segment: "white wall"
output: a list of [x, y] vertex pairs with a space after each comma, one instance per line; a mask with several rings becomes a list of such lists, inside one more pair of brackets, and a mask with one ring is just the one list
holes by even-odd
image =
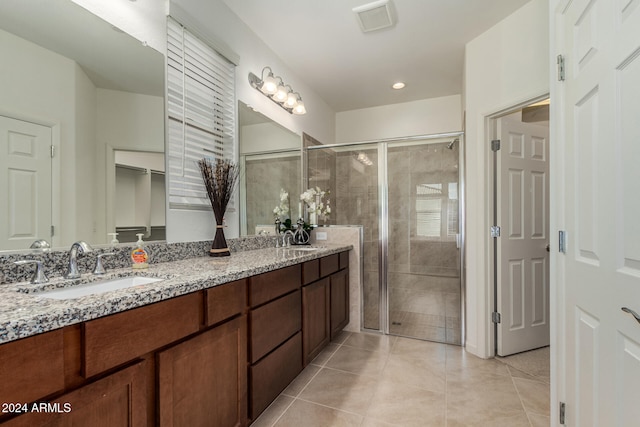
[[466, 192], [467, 214], [466, 255], [467, 299], [466, 322], [467, 331], [466, 344], [467, 350], [481, 357], [490, 357], [492, 349], [492, 329], [489, 316], [492, 305], [492, 286], [489, 266], [492, 244], [488, 231], [491, 214], [490, 208], [489, 143], [485, 126], [485, 117], [549, 93], [549, 45], [548, 0], [533, 0], [492, 28], [467, 44], [465, 55], [465, 72], [464, 76], [466, 123]]
[[241, 144], [240, 150], [240, 154], [247, 154], [278, 150], [300, 150], [302, 145], [302, 137], [287, 130], [274, 123], [259, 123], [261, 124], [248, 125], [241, 127], [239, 131]]
[[[57, 236], [54, 241], [55, 245], [67, 244], [73, 238], [76, 221], [76, 176], [75, 172], [76, 158], [76, 71], [76, 62], [4, 31], [0, 30], [0, 49], [3, 65], [0, 69], [0, 114], [52, 127], [57, 153], [53, 166], [54, 174], [54, 186], [53, 191], [57, 193], [59, 199], [54, 207], [53, 217]], [[61, 206], [65, 208], [64, 215], [60, 214]]]
[[461, 95], [455, 95], [449, 96], [355, 110], [336, 113], [336, 142], [351, 142], [375, 140], [399, 137], [443, 133], [462, 130]]
[[[307, 133], [325, 143], [334, 143], [335, 129], [335, 114], [319, 95], [315, 93], [278, 58], [269, 47], [220, 0], [172, 0], [171, 5], [171, 14], [177, 16], [183, 24], [200, 34], [206, 39], [214, 39], [227, 47], [240, 57], [236, 70], [236, 99], [252, 107], [269, 118], [297, 134]], [[303, 116], [291, 115], [249, 85], [248, 78], [249, 71], [259, 76], [264, 66], [269, 66], [301, 95], [305, 103], [307, 114]], [[167, 221], [167, 240], [172, 242], [181, 241], [210, 240], [214, 234], [214, 221], [212, 212], [168, 210]], [[227, 227], [224, 232], [227, 237], [235, 237], [239, 235], [239, 223], [238, 212], [229, 212], [225, 215]]]

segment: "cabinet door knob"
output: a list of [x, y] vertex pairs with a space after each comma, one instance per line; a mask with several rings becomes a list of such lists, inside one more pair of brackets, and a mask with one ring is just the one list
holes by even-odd
[[636, 312], [633, 310], [626, 307], [622, 307], [621, 310], [632, 315], [639, 324], [640, 322], [640, 315]]

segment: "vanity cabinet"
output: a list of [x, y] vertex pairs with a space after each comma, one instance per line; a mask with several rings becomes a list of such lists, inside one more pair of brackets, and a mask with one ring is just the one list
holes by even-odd
[[42, 403], [47, 411], [22, 414], [0, 414], [0, 423], [12, 426], [64, 426], [68, 425], [107, 426], [205, 426], [234, 427], [245, 426], [260, 415], [267, 407], [348, 322], [348, 255], [335, 254], [221, 285], [0, 345], [0, 401], [27, 404]]
[[240, 316], [159, 353], [157, 357], [158, 383], [159, 427], [201, 426], [246, 426], [247, 402], [246, 336], [246, 316]]
[[305, 366], [313, 360], [332, 339], [336, 337], [349, 322], [349, 286], [348, 251], [307, 262], [303, 264], [303, 286], [302, 290], [303, 302], [303, 357]]
[[249, 371], [250, 375], [249, 400], [250, 419], [255, 420], [259, 415], [298, 374], [302, 369], [302, 340], [301, 265], [296, 265], [255, 276], [250, 278], [249, 289], [250, 310], [249, 315]]

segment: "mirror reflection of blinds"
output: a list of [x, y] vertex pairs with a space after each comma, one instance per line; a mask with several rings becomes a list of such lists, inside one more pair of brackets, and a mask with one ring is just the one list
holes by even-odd
[[[168, 18], [167, 58], [168, 160], [169, 199], [171, 208], [198, 209], [211, 209], [210, 205], [197, 162], [204, 157], [215, 159], [220, 158], [235, 160], [234, 144], [236, 124], [235, 111], [235, 69], [234, 65], [208, 45], [196, 37], [174, 19]], [[227, 210], [234, 209], [231, 202]]]

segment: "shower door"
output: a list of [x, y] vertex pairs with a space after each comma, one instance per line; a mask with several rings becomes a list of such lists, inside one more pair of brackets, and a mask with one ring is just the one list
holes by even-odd
[[452, 138], [407, 143], [389, 144], [387, 148], [388, 210], [387, 262], [388, 330], [390, 334], [455, 344], [461, 344], [461, 299], [459, 219], [459, 139], [452, 143]]
[[362, 225], [364, 235], [363, 256], [362, 323], [364, 329], [427, 340], [461, 344], [461, 291], [459, 235], [459, 152], [460, 142], [451, 143], [455, 137], [427, 138], [416, 141], [384, 142], [309, 148], [308, 153], [308, 185], [331, 189], [332, 224]]

